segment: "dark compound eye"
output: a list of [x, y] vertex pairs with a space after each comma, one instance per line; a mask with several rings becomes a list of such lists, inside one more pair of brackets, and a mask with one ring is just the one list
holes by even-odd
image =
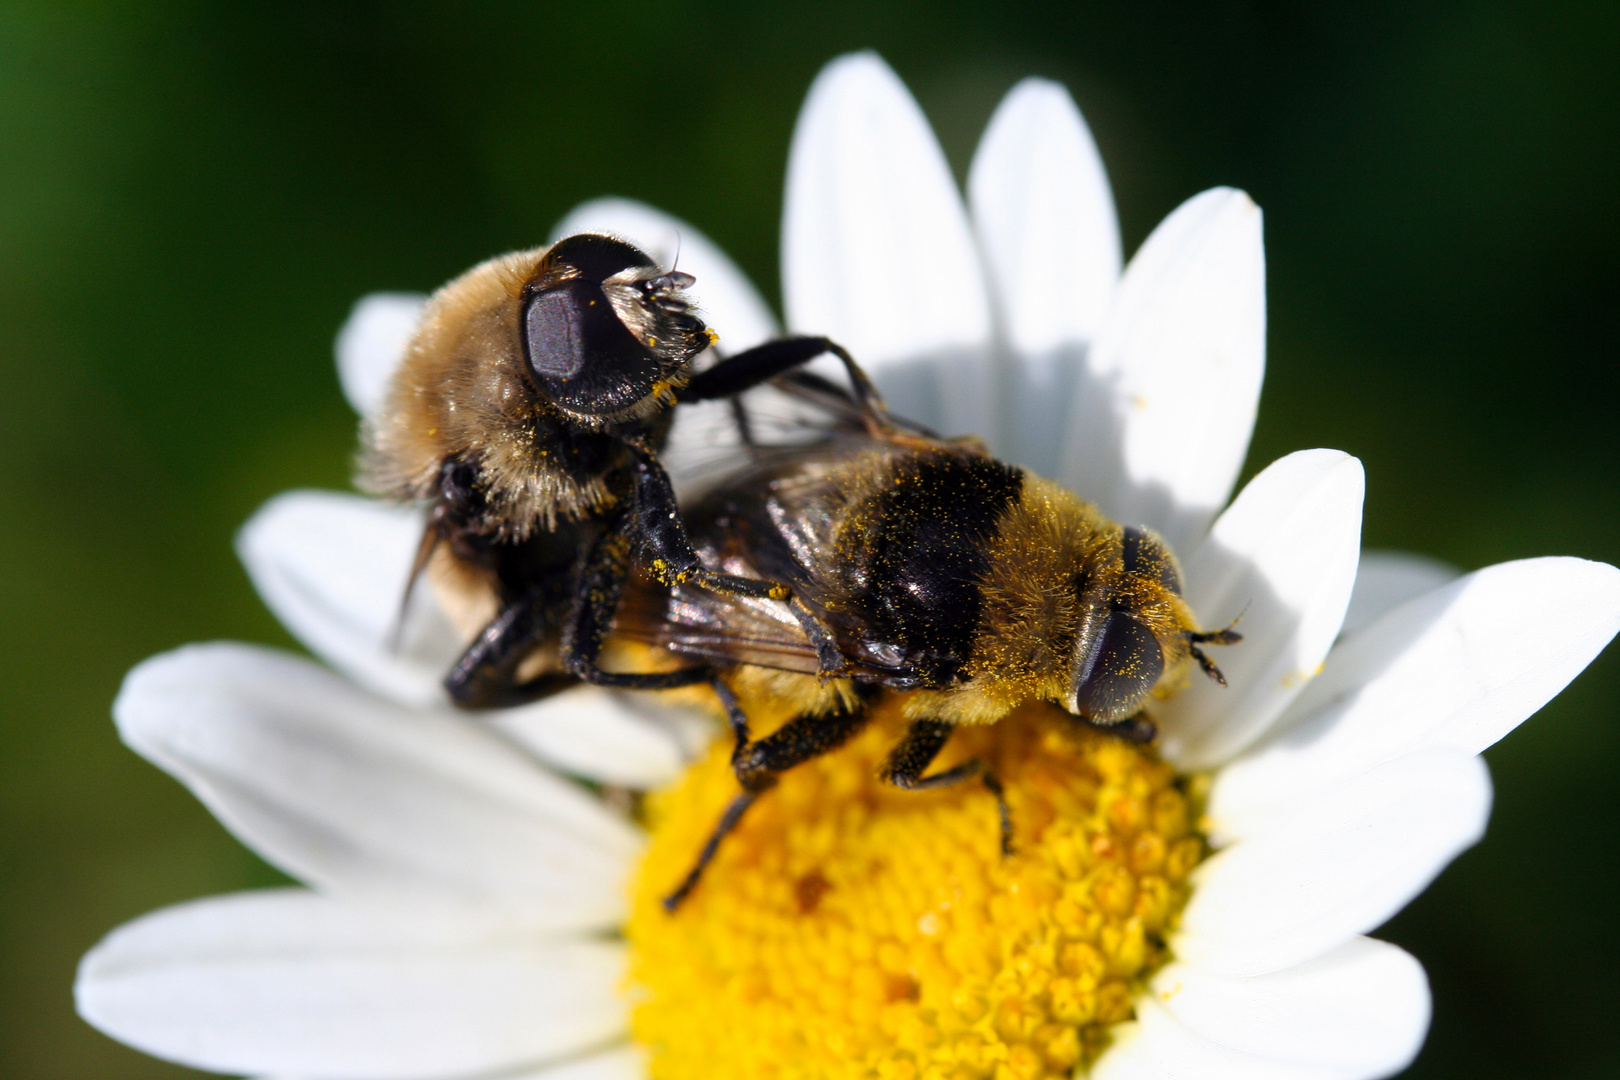
[[1164, 672], [1164, 657], [1160, 645], [1150, 629], [1134, 616], [1124, 612], [1109, 613], [1099, 632], [1090, 637], [1085, 654], [1077, 657], [1073, 708], [1087, 719], [1103, 722], [1123, 720], [1135, 714]]
[[632, 267], [651, 267], [656, 266], [649, 257], [630, 244], [604, 236], [592, 234], [579, 234], [559, 241], [548, 251], [548, 261], [572, 266], [582, 279], [599, 284], [612, 276]]
[[530, 295], [522, 311], [524, 353], [532, 375], [542, 391], [562, 408], [588, 415], [609, 415], [627, 409], [650, 394], [662, 371], [661, 363], [623, 325], [599, 285], [576, 278]]
[[1174, 560], [1164, 542], [1148, 530], [1133, 526], [1123, 529], [1122, 554], [1125, 573], [1138, 573], [1156, 577], [1163, 587], [1180, 596], [1181, 586]]

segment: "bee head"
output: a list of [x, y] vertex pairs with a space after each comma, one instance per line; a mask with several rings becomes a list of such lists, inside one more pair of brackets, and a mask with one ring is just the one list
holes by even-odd
[[661, 271], [651, 259], [632, 245], [606, 236], [579, 234], [560, 241], [548, 250], [524, 289], [520, 309], [521, 339], [528, 372], [542, 393], [556, 406], [587, 421], [611, 421], [641, 415], [659, 407], [687, 380], [691, 359], [711, 343], [707, 328], [691, 311], [683, 291], [695, 281], [689, 273]]
[[1174, 555], [1160, 538], [1144, 528], [1124, 528], [1117, 561], [1079, 583], [1082, 616], [1072, 662], [1069, 695], [1064, 704], [1070, 711], [1100, 724], [1122, 721], [1136, 714], [1165, 673], [1189, 655], [1190, 616], [1180, 599], [1181, 579]]

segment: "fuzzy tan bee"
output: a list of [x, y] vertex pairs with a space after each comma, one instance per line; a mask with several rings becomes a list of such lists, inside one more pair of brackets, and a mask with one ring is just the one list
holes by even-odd
[[415, 572], [427, 571], [461, 624], [477, 634], [444, 681], [450, 698], [466, 708], [518, 705], [580, 680], [620, 686], [665, 687], [709, 680], [707, 667], [659, 674], [609, 674], [596, 664], [603, 631], [631, 562], [638, 559], [659, 581], [763, 600], [805, 617], [782, 582], [710, 570], [701, 563], [687, 538], [668, 476], [658, 458], [676, 405], [683, 402], [728, 398], [829, 352], [840, 357], [872, 417], [883, 415], [875, 390], [848, 353], [824, 338], [800, 337], [771, 341], [697, 370], [693, 360], [716, 341], [687, 298], [692, 276], [662, 269], [633, 245], [607, 236], [581, 233], [544, 248], [489, 259], [443, 287], [431, 298], [376, 419], [363, 431], [361, 485], [376, 494], [430, 507]]

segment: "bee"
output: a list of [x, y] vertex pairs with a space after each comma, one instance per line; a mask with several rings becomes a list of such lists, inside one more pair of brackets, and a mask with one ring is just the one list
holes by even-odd
[[[1053, 702], [1076, 720], [1142, 742], [1156, 735], [1141, 709], [1151, 694], [1171, 688], [1190, 661], [1224, 686], [1225, 679], [1201, 646], [1239, 642], [1234, 630], [1201, 631], [1182, 594], [1180, 567], [1166, 543], [1147, 528], [1119, 525], [1055, 483], [992, 457], [974, 440], [897, 440], [843, 433], [813, 446], [762, 454], [756, 464], [711, 491], [687, 513], [688, 529], [702, 561], [719, 572], [784, 581], [832, 634], [839, 662], [833, 668], [796, 620], [749, 597], [704, 593], [686, 586], [632, 589], [616, 623], [618, 633], [724, 669], [717, 686], [735, 732], [734, 769], [743, 791], [732, 801], [685, 881], [664, 902], [671, 911], [690, 893], [724, 836], [781, 772], [843, 744], [863, 727], [876, 693], [899, 690], [907, 729], [880, 772], [883, 779], [905, 789], [927, 789], [978, 777], [999, 801], [1004, 850], [1010, 850], [1011, 828], [999, 779], [977, 758], [933, 774], [927, 772], [956, 726], [992, 724], [1028, 700]], [[798, 712], [773, 734], [755, 740], [739, 700], [761, 695], [792, 696]]]
[[451, 701], [469, 709], [505, 707], [533, 700], [579, 680], [614, 686], [669, 687], [709, 680], [706, 668], [642, 674], [604, 672], [597, 663], [605, 629], [633, 554], [661, 581], [777, 605], [812, 623], [782, 582], [712, 570], [701, 562], [687, 537], [668, 476], [658, 458], [678, 403], [728, 398], [829, 352], [841, 360], [874, 426], [886, 415], [874, 387], [847, 352], [826, 338], [798, 337], [774, 340], [696, 370], [693, 359], [717, 341], [686, 297], [692, 275], [659, 267], [636, 247], [608, 236], [581, 233], [542, 248], [495, 257], [447, 284], [431, 298], [377, 416], [363, 431], [359, 483], [373, 494], [430, 507], [410, 583], [425, 571], [452, 607], [451, 618], [476, 636], [443, 680]]

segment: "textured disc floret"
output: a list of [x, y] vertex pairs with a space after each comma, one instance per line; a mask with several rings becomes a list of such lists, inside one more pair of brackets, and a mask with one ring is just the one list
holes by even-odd
[[878, 781], [878, 769], [901, 727], [897, 698], [879, 705], [877, 722], [846, 747], [787, 773], [721, 848], [702, 885], [673, 916], [661, 904], [736, 789], [726, 745], [718, 744], [676, 784], [647, 802], [652, 842], [637, 875], [629, 927], [634, 1036], [647, 1051], [654, 1078], [1031, 1078], [1068, 1075], [1107, 1045], [1109, 1026], [1132, 1018], [1132, 999], [1167, 957], [1164, 940], [1188, 897], [1187, 875], [1206, 853], [1189, 787], [1150, 751], [1080, 728], [1049, 706], [1028, 706], [993, 727], [958, 730], [940, 769], [977, 754], [1004, 781], [1015, 828], [1016, 853], [1001, 855], [996, 801], [976, 782], [929, 792], [902, 792]]

